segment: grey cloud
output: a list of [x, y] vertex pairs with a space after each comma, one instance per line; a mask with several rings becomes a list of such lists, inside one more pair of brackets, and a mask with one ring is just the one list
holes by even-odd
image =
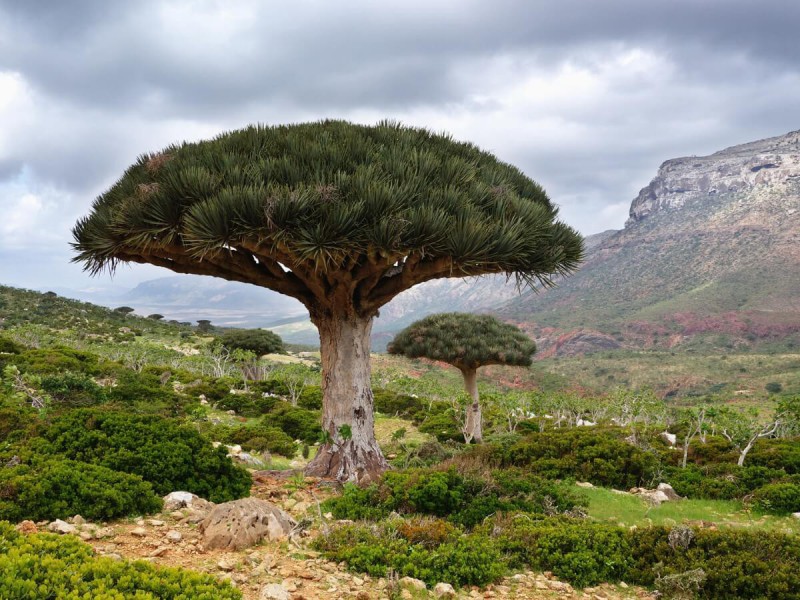
[[[290, 11], [277, 11], [274, 5], [255, 4], [252, 19], [236, 31], [235, 45], [220, 45], [214, 53], [215, 41], [189, 32], [169, 31], [158, 13], [159, 3], [113, 3], [109, 2], [51, 3], [44, 10], [39, 3], [4, 2], [4, 12], [12, 24], [11, 38], [3, 52], [7, 66], [23, 70], [42, 90], [77, 103], [126, 110], [152, 110], [163, 116], [179, 113], [206, 116], [247, 104], [255, 95], [266, 102], [290, 98], [299, 106], [337, 110], [357, 106], [385, 108], [457, 100], [465, 91], [447, 80], [452, 63], [503, 52], [527, 52], [543, 61], [560, 61], [576, 48], [617, 41], [671, 49], [688, 75], [697, 70], [706, 77], [709, 52], [746, 55], [755, 64], [795, 65], [799, 50], [796, 24], [800, 18], [800, 4], [776, 0], [759, 2], [675, 0], [666, 3], [614, 0], [602, 3], [568, 0], [558, 3], [503, 0], [498, 2], [392, 3], [296, 3]], [[210, 4], [185, 5], [189, 13], [202, 13]], [[144, 98], [158, 97], [150, 106]]]

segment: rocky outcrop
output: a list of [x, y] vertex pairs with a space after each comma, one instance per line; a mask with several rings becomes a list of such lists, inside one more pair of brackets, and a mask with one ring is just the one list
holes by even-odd
[[662, 164], [655, 178], [641, 191], [630, 207], [630, 218], [626, 226], [638, 222], [659, 211], [682, 208], [687, 202], [702, 201], [715, 196], [734, 193], [751, 193], [756, 187], [782, 185], [800, 178], [800, 130], [785, 135], [736, 146], [702, 157], [694, 156], [669, 160]]
[[203, 535], [203, 545], [207, 549], [239, 550], [253, 546], [264, 540], [277, 541], [287, 538], [296, 523], [287, 513], [269, 502], [255, 498], [245, 498], [217, 505], [199, 525], [198, 529]]

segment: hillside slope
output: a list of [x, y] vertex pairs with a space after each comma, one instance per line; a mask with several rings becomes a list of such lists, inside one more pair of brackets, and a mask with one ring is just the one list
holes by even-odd
[[743, 347], [764, 342], [777, 342], [791, 346], [800, 342], [800, 131], [738, 146], [708, 156], [673, 159], [663, 163], [656, 176], [633, 201], [625, 228], [591, 246], [582, 270], [545, 294], [527, 293], [500, 308], [501, 315], [523, 322], [550, 348], [558, 335], [595, 335], [600, 348], [618, 345], [672, 347], [697, 341], [699, 336], [714, 336], [713, 345]]

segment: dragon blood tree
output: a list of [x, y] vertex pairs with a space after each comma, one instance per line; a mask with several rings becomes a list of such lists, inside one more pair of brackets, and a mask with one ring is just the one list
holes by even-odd
[[492, 365], [531, 366], [531, 355], [536, 351], [535, 343], [515, 326], [504, 323], [489, 315], [477, 315], [465, 313], [442, 313], [429, 316], [412, 324], [396, 335], [388, 347], [388, 352], [414, 358], [422, 357], [447, 363], [459, 369], [463, 376], [466, 390], [473, 403], [467, 407], [464, 425], [465, 441], [482, 442], [482, 420], [477, 381], [477, 369], [483, 366]]
[[556, 220], [557, 210], [541, 188], [517, 169], [470, 144], [455, 142], [450, 137], [386, 122], [366, 127], [338, 120], [282, 126], [252, 126], [206, 141], [170, 146], [160, 152], [141, 156], [110, 189], [96, 199], [89, 215], [79, 220], [73, 230], [76, 258], [89, 272], [113, 271], [120, 262], [150, 263], [182, 273], [210, 275], [261, 286], [296, 298], [306, 306], [320, 334], [323, 375], [323, 427], [327, 440], [307, 469], [307, 474], [364, 482], [388, 468], [374, 437], [369, 355], [372, 322], [380, 307], [409, 287], [436, 278], [506, 273], [524, 283], [550, 285], [553, 276], [571, 273], [582, 259], [583, 240], [573, 229]]

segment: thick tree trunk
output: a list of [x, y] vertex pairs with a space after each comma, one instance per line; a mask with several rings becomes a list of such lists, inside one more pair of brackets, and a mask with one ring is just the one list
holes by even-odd
[[320, 447], [316, 457], [307, 465], [306, 474], [313, 476], [333, 478], [341, 481], [367, 483], [375, 479], [389, 467], [376, 441], [374, 431], [373, 398], [370, 377], [370, 339], [372, 319], [353, 317], [327, 318], [314, 320], [320, 332], [321, 348], [323, 403], [322, 427], [329, 437], [328, 441]]
[[465, 440], [468, 444], [471, 440], [477, 443], [482, 443], [482, 418], [477, 385], [477, 370], [473, 368], [464, 368], [462, 371], [466, 390], [472, 401], [471, 405], [467, 406], [466, 410], [464, 432]]

